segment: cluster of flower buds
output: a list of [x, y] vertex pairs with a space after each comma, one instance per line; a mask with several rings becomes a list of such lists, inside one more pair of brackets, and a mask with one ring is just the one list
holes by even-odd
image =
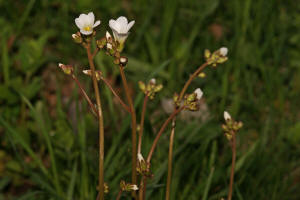
[[[186, 94], [184, 97], [184, 105], [185, 109], [192, 111], [195, 111], [199, 110], [200, 104], [200, 99], [202, 98], [203, 94], [202, 90], [199, 88], [198, 88], [191, 94]], [[176, 93], [174, 96], [174, 100], [176, 107], [178, 107], [180, 106], [179, 97]]]
[[74, 71], [74, 70], [73, 66], [69, 65], [64, 65], [66, 64], [59, 63], [58, 65], [62, 70], [65, 74], [70, 75], [72, 75]]
[[149, 165], [147, 165], [147, 164], [142, 155], [142, 154], [139, 153], [137, 156], [138, 160], [137, 167], [137, 172], [142, 175], [147, 177], [151, 177], [153, 176], [149, 169]]
[[[97, 81], [100, 81], [102, 76], [102, 72], [98, 70], [96, 70], [95, 73]], [[90, 70], [83, 70], [83, 72], [85, 75], [92, 76], [92, 71]]]
[[120, 187], [122, 191], [131, 192], [129, 191], [134, 191], [138, 190], [138, 189], [137, 185], [128, 183], [126, 183], [123, 179], [120, 183]]
[[228, 59], [227, 55], [228, 51], [228, 48], [224, 47], [223, 47], [218, 50], [212, 53], [208, 50], [206, 49], [204, 53], [204, 58], [205, 56], [206, 61], [208, 64], [214, 66], [212, 67], [216, 67], [218, 63], [219, 64], [226, 62]]
[[[109, 187], [107, 183], [104, 183], [104, 193], [109, 193]], [[99, 186], [97, 186], [97, 190], [99, 191]]]
[[230, 142], [233, 136], [238, 130], [242, 128], [243, 124], [242, 122], [235, 121], [231, 118], [230, 114], [226, 111], [224, 111], [224, 115], [225, 123], [227, 124], [222, 124], [222, 129], [224, 130], [226, 138], [227, 138]]
[[148, 83], [147, 86], [144, 82], [140, 81], [138, 82], [139, 86], [139, 87], [143, 92], [146, 95], [151, 99], [152, 99], [156, 96], [154, 95], [161, 90], [162, 90], [163, 86], [162, 84], [158, 84], [156, 83], [156, 79], [152, 78]]

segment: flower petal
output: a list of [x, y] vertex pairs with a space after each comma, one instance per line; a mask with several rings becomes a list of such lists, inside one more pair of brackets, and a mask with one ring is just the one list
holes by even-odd
[[100, 25], [101, 21], [99, 20], [98, 20], [94, 23], [93, 28], [94, 28], [99, 25]]
[[110, 20], [109, 21], [109, 25], [112, 30], [116, 30], [116, 21], [112, 19]]
[[127, 28], [128, 22], [127, 18], [123, 16], [119, 17], [117, 20], [117, 24], [118, 28], [115, 29], [120, 33], [126, 33], [128, 32]]
[[95, 18], [94, 13], [93, 12], [89, 12], [87, 16], [88, 16], [88, 20], [89, 24], [94, 24]]
[[83, 28], [83, 24], [84, 26], [82, 19], [80, 18], [76, 18], [75, 21], [76, 26], [80, 29]]
[[133, 21], [130, 22], [127, 26], [127, 33], [135, 23], [134, 19]]

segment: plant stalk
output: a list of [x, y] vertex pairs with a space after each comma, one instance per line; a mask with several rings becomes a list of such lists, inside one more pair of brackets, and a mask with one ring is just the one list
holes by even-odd
[[233, 189], [234, 179], [235, 161], [236, 163], [236, 134], [234, 133], [232, 138], [232, 142], [231, 146], [232, 150], [232, 163], [231, 167], [230, 182], [229, 190], [228, 195], [228, 200], [231, 200], [232, 198]]
[[96, 116], [94, 117], [98, 117], [97, 111], [95, 107], [87, 94], [79, 81], [75, 75], [73, 73], [72, 78], [76, 83], [78, 86], [83, 97], [85, 98], [89, 105], [91, 112]]
[[129, 109], [128, 105], [126, 105], [116, 92], [113, 88], [108, 81], [108, 80], [101, 76], [101, 79], [107, 86], [111, 91], [113, 94], [117, 99], [123, 108], [130, 113], [130, 107]]
[[194, 78], [195, 78], [199, 75], [198, 74], [209, 64], [206, 62], [203, 64], [193, 73], [185, 84], [183, 88], [180, 93], [179, 98], [179, 102], [182, 99], [189, 85], [190, 85]]
[[170, 136], [169, 146], [168, 163], [168, 173], [167, 177], [166, 194], [166, 200], [169, 200], [170, 198], [170, 191], [172, 175], [172, 166], [173, 150], [174, 137], [175, 131], [175, 125], [176, 117], [174, 117], [172, 121], [172, 128]]
[[164, 123], [156, 136], [154, 141], [149, 152], [147, 159], [147, 162], [150, 166], [150, 163], [153, 153], [162, 134], [169, 123], [178, 113], [184, 109], [184, 106], [183, 106], [179, 108], [173, 111], [173, 112], [169, 117]]
[[[131, 119], [132, 137], [132, 184], [137, 184], [137, 173], [136, 169], [137, 165], [137, 145], [136, 126], [136, 115], [132, 99], [130, 93], [128, 85], [124, 71], [124, 67], [123, 66], [119, 66], [120, 72], [125, 92], [130, 109]], [[136, 199], [137, 199], [136, 193], [134, 190], [132, 193], [133, 198]]]
[[145, 114], [147, 106], [147, 104], [148, 98], [149, 100], [147, 93], [144, 98], [142, 113], [141, 117], [140, 128], [139, 133], [138, 148], [138, 154], [141, 153], [142, 138], [144, 125]]
[[100, 200], [104, 200], [104, 126], [102, 110], [100, 95], [99, 89], [96, 77], [95, 70], [95, 66], [93, 60], [93, 56], [91, 53], [90, 42], [89, 42], [86, 47], [87, 51], [88, 59], [90, 67], [92, 74], [92, 78], [94, 89], [97, 105], [98, 116], [99, 132], [99, 198]]

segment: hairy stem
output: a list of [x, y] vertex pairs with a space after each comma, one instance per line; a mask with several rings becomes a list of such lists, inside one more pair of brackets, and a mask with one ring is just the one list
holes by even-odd
[[96, 77], [95, 70], [95, 66], [93, 60], [93, 55], [91, 54], [90, 43], [88, 43], [86, 47], [87, 51], [88, 59], [90, 67], [92, 74], [92, 78], [94, 89], [97, 105], [98, 116], [99, 134], [99, 198], [100, 200], [104, 200], [104, 125], [102, 111], [100, 95], [99, 89]]
[[141, 153], [142, 136], [143, 135], [144, 121], [146, 109], [146, 107], [148, 99], [148, 95], [146, 94], [144, 98], [142, 113], [140, 125], [139, 135], [138, 146], [138, 154]]
[[101, 76], [101, 79], [107, 86], [111, 91], [113, 94], [117, 99], [123, 108], [130, 113], [130, 109], [123, 101], [115, 91], [108, 81], [108, 80]]
[[234, 179], [235, 161], [236, 163], [236, 136], [234, 132], [232, 139], [231, 147], [232, 149], [232, 163], [231, 167], [230, 182], [228, 196], [228, 200], [231, 200], [232, 198], [233, 189]]
[[[124, 71], [124, 67], [123, 66], [119, 66], [120, 72], [125, 92], [130, 108], [131, 119], [132, 137], [132, 184], [137, 184], [137, 174], [136, 170], [137, 162], [137, 145], [136, 126], [136, 115], [132, 99], [130, 93], [128, 85]], [[137, 199], [135, 190], [132, 192], [133, 198]]]
[[97, 111], [95, 107], [89, 97], [81, 84], [75, 75], [73, 73], [72, 77], [74, 81], [75, 81], [78, 86], [83, 97], [85, 98], [89, 105], [91, 112], [95, 115], [93, 116], [98, 117]]
[[172, 128], [170, 136], [169, 146], [168, 163], [168, 173], [167, 177], [166, 194], [166, 200], [169, 200], [170, 198], [170, 189], [171, 185], [172, 171], [172, 166], [173, 150], [174, 137], [175, 131], [175, 125], [176, 117], [174, 117], [172, 121]]
[[169, 123], [178, 113], [184, 109], [184, 106], [183, 106], [179, 108], [173, 111], [173, 112], [169, 117], [164, 123], [156, 136], [154, 141], [149, 152], [147, 159], [147, 162], [149, 165], [154, 151], [157, 145], [158, 141], [160, 138], [165, 129]]

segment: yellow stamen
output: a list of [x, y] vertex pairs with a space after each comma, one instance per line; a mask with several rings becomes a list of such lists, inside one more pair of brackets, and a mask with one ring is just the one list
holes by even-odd
[[91, 31], [92, 28], [89, 26], [87, 26], [83, 28], [85, 31]]

